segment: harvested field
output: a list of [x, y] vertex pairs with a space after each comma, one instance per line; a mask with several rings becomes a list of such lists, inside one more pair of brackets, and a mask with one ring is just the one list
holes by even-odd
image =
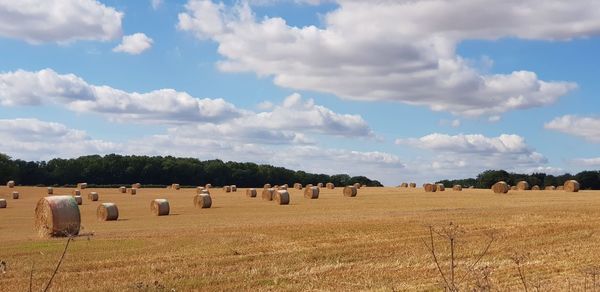
[[[486, 232], [495, 232], [495, 240], [480, 263], [493, 269], [491, 278], [496, 291], [521, 291], [522, 287], [511, 257], [515, 252], [530, 253], [524, 267], [528, 279], [542, 283], [541, 291], [583, 290], [586, 275], [582, 270], [600, 264], [600, 191], [510, 191], [506, 194], [494, 194], [492, 190], [466, 189], [461, 192], [441, 192], [425, 193], [422, 188], [365, 188], [354, 198], [343, 197], [342, 188], [321, 189], [318, 200], [303, 199], [303, 190], [288, 189], [291, 204], [282, 206], [266, 201], [245, 197], [245, 191], [227, 194], [221, 189], [211, 189], [212, 208], [197, 209], [192, 202], [197, 189], [139, 189], [137, 196], [125, 196], [116, 189], [88, 189], [102, 194], [98, 202], [86, 200], [80, 205], [82, 234], [95, 233], [92, 237], [81, 236], [72, 241], [61, 267], [54, 280], [52, 291], [159, 291], [163, 290], [240, 291], [288, 291], [325, 290], [345, 291], [366, 290], [387, 291], [442, 290], [435, 266], [422, 240], [429, 240], [427, 225], [443, 227], [451, 221], [464, 229], [458, 248], [458, 274], [462, 275], [467, 264], [472, 262], [487, 242]], [[65, 245], [66, 238], [50, 239], [40, 238], [34, 228], [34, 211], [37, 200], [48, 195], [45, 188], [19, 187], [10, 190], [2, 185], [0, 197], [6, 199], [15, 190], [23, 196], [18, 200], [10, 200], [6, 209], [0, 209], [0, 259], [7, 263], [7, 272], [0, 275], [3, 291], [28, 291], [31, 263], [35, 260], [34, 289], [39, 291], [49, 278]], [[102, 202], [115, 202], [119, 207], [119, 220], [105, 223], [96, 219], [96, 208]], [[149, 210], [150, 201], [159, 198], [169, 199], [170, 216], [153, 216]], [[443, 268], [447, 269], [448, 249], [436, 235], [436, 246]], [[71, 189], [55, 188], [55, 194], [69, 194]]]

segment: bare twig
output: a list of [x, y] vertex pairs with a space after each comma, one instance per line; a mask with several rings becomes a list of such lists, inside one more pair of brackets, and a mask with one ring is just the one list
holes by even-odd
[[35, 259], [33, 260], [32, 261], [30, 274], [29, 283], [29, 292], [32, 292], [33, 280], [33, 275], [35, 263]]
[[423, 242], [427, 247], [432, 255], [435, 264], [441, 276], [447, 287], [451, 287], [450, 286], [443, 271], [440, 266], [435, 250], [433, 235], [433, 227], [429, 225], [430, 237], [430, 242], [431, 246], [429, 245], [423, 240]]
[[459, 282], [460, 282], [472, 273], [473, 269], [487, 253], [493, 242], [495, 240], [493, 232], [489, 234], [490, 239], [488, 243], [478, 257], [475, 262], [474, 262], [468, 267], [467, 271], [469, 271], [468, 273], [462, 276], [459, 280]]
[[57, 273], [60, 266], [64, 258], [69, 245], [72, 239], [72, 236], [69, 236], [62, 254], [56, 267], [53, 273], [44, 290], [42, 291], [47, 292], [50, 287], [54, 278]]

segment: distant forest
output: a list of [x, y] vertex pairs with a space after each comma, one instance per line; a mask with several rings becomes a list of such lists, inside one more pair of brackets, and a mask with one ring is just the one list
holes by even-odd
[[542, 189], [547, 186], [559, 186], [563, 185], [565, 181], [573, 179], [579, 181], [581, 190], [582, 189], [600, 190], [600, 171], [583, 171], [573, 175], [567, 173], [562, 175], [556, 176], [548, 174], [542, 173], [524, 174], [512, 173], [502, 170], [488, 170], [479, 174], [476, 178], [472, 178], [455, 180], [442, 180], [435, 183], [441, 183], [448, 187], [458, 184], [466, 187], [473, 186], [476, 188], [489, 188], [495, 183], [499, 181], [504, 181], [510, 185], [515, 185], [520, 181], [525, 180], [532, 186], [537, 185]]
[[292, 186], [293, 183], [312, 184], [332, 182], [337, 186], [342, 186], [358, 183], [370, 186], [382, 186], [381, 182], [362, 176], [351, 177], [346, 174], [329, 175], [323, 174], [315, 174], [267, 165], [260, 165], [253, 163], [225, 162], [218, 160], [201, 161], [193, 158], [184, 158], [153, 156], [125, 156], [113, 154], [102, 156], [98, 155], [84, 156], [73, 159], [55, 159], [37, 162], [12, 159], [8, 156], [0, 153], [0, 182], [15, 181], [17, 185], [63, 186], [75, 184], [79, 182], [86, 182], [91, 186], [111, 186], [128, 185], [139, 182], [144, 186], [163, 186], [178, 182], [181, 186], [196, 186], [210, 183], [214, 186], [221, 186], [234, 184], [239, 187], [261, 187], [266, 183]]

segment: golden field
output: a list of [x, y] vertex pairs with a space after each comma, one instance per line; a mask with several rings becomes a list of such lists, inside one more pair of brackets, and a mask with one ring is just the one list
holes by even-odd
[[[494, 233], [494, 239], [488, 252], [461, 283], [462, 290], [472, 290], [481, 278], [480, 268], [487, 266], [493, 291], [524, 291], [514, 260], [515, 255], [527, 257], [520, 263], [529, 291], [593, 291], [592, 275], [600, 271], [600, 192], [582, 191], [576, 194], [559, 191], [511, 191], [505, 195], [494, 194], [489, 190], [472, 190], [425, 193], [422, 189], [390, 188], [361, 188], [355, 198], [342, 197], [342, 188], [322, 189], [318, 200], [305, 199], [301, 190], [290, 189], [291, 204], [282, 206], [261, 199], [259, 188], [257, 198], [246, 198], [244, 188], [230, 194], [218, 189], [211, 189], [213, 204], [211, 209], [198, 209], [192, 204], [196, 189], [142, 189], [136, 195], [122, 194], [116, 189], [82, 189], [82, 233], [93, 233], [93, 236], [81, 236], [72, 241], [52, 286], [52, 291], [195, 291], [348, 291], [352, 290], [387, 291], [444, 290], [432, 257], [424, 242], [429, 240], [429, 225], [442, 228], [452, 222], [465, 232], [456, 240], [457, 278], [461, 278], [488, 241], [487, 234]], [[0, 260], [6, 261], [7, 271], [0, 275], [0, 291], [27, 291], [32, 264], [34, 291], [40, 291], [50, 277], [66, 243], [66, 238], [44, 239], [38, 237], [33, 227], [35, 203], [46, 194], [45, 188], [19, 187], [12, 189], [0, 187], [0, 196], [7, 199], [8, 208], [0, 210]], [[119, 221], [103, 222], [96, 220], [96, 207], [102, 202], [115, 202], [119, 209]], [[166, 198], [170, 201], [171, 215], [159, 217], [150, 214], [150, 201], [156, 198]], [[441, 236], [434, 236], [442, 270], [448, 271], [448, 245]], [[101, 195], [98, 202], [89, 201], [86, 194], [95, 190]], [[71, 189], [55, 188], [54, 194], [71, 194]], [[21, 199], [13, 200], [9, 195], [13, 190], [20, 191]]]

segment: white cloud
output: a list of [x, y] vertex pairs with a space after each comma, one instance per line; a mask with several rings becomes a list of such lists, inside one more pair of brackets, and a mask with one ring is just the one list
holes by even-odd
[[566, 115], [564, 116], [555, 118], [555, 119], [545, 124], [545, 128], [548, 129], [557, 131], [582, 138], [595, 143], [600, 143], [600, 118], [596, 117], [584, 117], [573, 115]]
[[143, 33], [136, 33], [131, 35], [123, 36], [122, 41], [119, 45], [112, 49], [115, 52], [121, 52], [130, 54], [135, 55], [139, 54], [151, 48], [153, 41], [152, 39], [148, 37]]
[[201, 39], [211, 39], [219, 44], [218, 51], [225, 59], [218, 64], [222, 71], [250, 71], [262, 76], [273, 76], [276, 84], [285, 87], [325, 92], [356, 100], [390, 100], [429, 107], [435, 111], [445, 111], [464, 116], [492, 115], [496, 118], [506, 111], [549, 105], [576, 87], [574, 83], [542, 81], [535, 72], [517, 71], [507, 74], [486, 75], [479, 72], [456, 53], [456, 47], [462, 40], [473, 39], [495, 40], [504, 37], [515, 37], [525, 39], [563, 40], [600, 34], [600, 2], [587, 0], [566, 3], [559, 0], [545, 1], [543, 6], [537, 1], [471, 1], [467, 0], [395, 1], [339, 1], [339, 8], [324, 16], [324, 29], [313, 26], [292, 27], [283, 18], [267, 17], [257, 20], [247, 2], [232, 7], [203, 0], [189, 0], [185, 7], [186, 11], [179, 14], [178, 28], [192, 33]]
[[40, 160], [44, 160], [59, 157], [64, 158], [75, 157], [92, 153], [105, 154], [121, 149], [120, 144], [90, 138], [84, 131], [71, 129], [62, 124], [42, 121], [35, 119], [0, 119], [0, 152], [23, 159]]
[[53, 42], [64, 43], [79, 40], [96, 40], [105, 41], [117, 38], [121, 35], [121, 22], [123, 14], [114, 8], [106, 6], [97, 1], [91, 0], [48, 0], [44, 1], [28, 0], [0, 0], [0, 36], [21, 39], [33, 44]]
[[571, 160], [571, 164], [572, 164], [583, 167], [600, 167], [600, 157], [596, 157], [592, 158], [579, 158]]
[[98, 86], [89, 84], [81, 78], [71, 74], [61, 75], [50, 69], [34, 72], [19, 70], [14, 72], [0, 73], [0, 105], [7, 106], [52, 104], [63, 105], [76, 112], [90, 112], [105, 115], [112, 121], [154, 123], [164, 123], [182, 125], [178, 130], [189, 132], [189, 135], [218, 135], [228, 139], [247, 139], [271, 144], [288, 143], [315, 143], [312, 139], [307, 138], [307, 133], [350, 137], [375, 137], [372, 131], [362, 116], [337, 113], [323, 106], [315, 105], [312, 99], [305, 100], [298, 94], [293, 94], [283, 100], [280, 105], [272, 105], [271, 111], [257, 112], [240, 109], [223, 99], [196, 98], [184, 92], [179, 92], [173, 89], [160, 89], [145, 93], [128, 92], [107, 86]]
[[452, 136], [444, 134], [435, 133], [418, 138], [397, 139], [395, 144], [406, 145], [433, 152], [408, 162], [407, 168], [427, 177], [432, 177], [433, 179], [470, 177], [484, 170], [491, 169], [504, 169], [509, 171], [528, 172], [542, 168], [548, 161], [546, 157], [535, 151], [525, 143], [525, 139], [521, 136], [504, 134], [497, 137], [488, 137], [479, 134], [469, 135], [460, 134]]
[[157, 10], [163, 3], [163, 1], [161, 0], [151, 0], [151, 5], [154, 10]]

